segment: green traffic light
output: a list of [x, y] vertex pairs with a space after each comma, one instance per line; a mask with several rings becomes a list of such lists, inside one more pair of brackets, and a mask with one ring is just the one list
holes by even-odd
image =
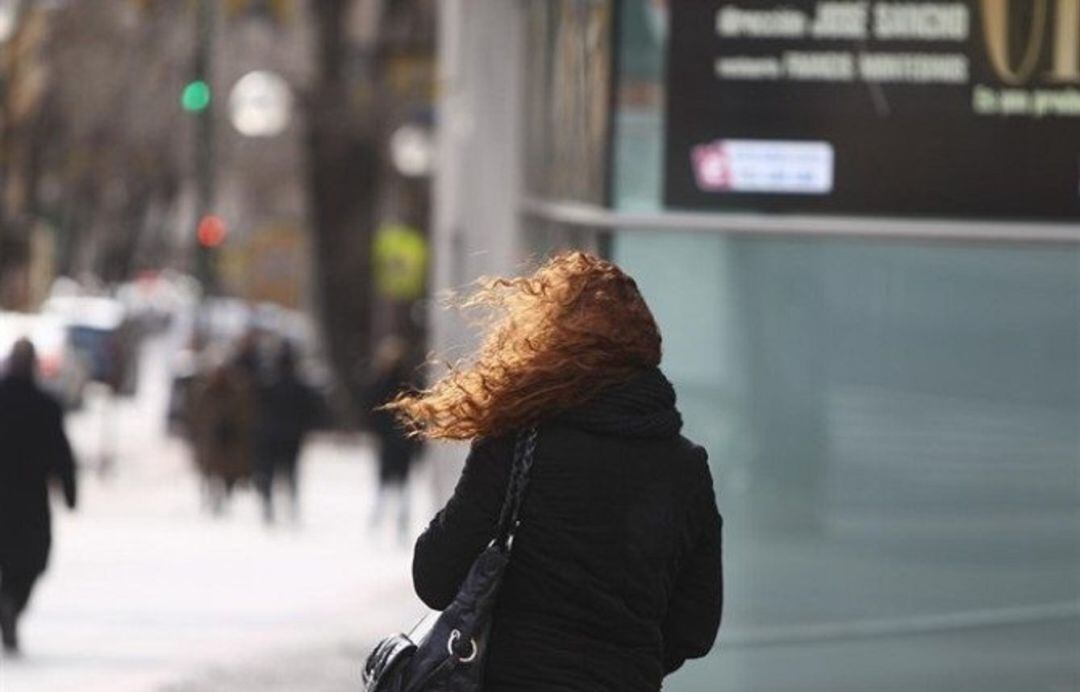
[[211, 99], [211, 90], [208, 84], [202, 80], [196, 80], [187, 84], [183, 90], [181, 97], [181, 104], [184, 110], [191, 112], [196, 112], [204, 110], [209, 106]]

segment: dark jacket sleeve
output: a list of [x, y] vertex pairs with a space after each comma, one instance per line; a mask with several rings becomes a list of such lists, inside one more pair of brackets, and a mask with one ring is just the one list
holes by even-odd
[[74, 458], [70, 444], [63, 426], [63, 419], [60, 407], [50, 402], [49, 419], [49, 429], [48, 438], [52, 447], [49, 457], [51, 461], [51, 474], [60, 482], [67, 507], [71, 509], [76, 508], [77, 498]]
[[443, 610], [452, 602], [475, 559], [493, 538], [509, 477], [512, 451], [503, 439], [474, 443], [466, 460], [462, 474], [451, 498], [418, 539], [414, 550], [413, 579], [416, 593], [425, 604], [436, 610]]
[[675, 671], [688, 659], [705, 656], [712, 648], [720, 623], [723, 599], [721, 518], [717, 510], [711, 476], [705, 465], [704, 477], [698, 486], [693, 512], [698, 524], [698, 534], [678, 576], [663, 626], [665, 674]]
[[306, 435], [319, 426], [325, 418], [321, 408], [322, 402], [321, 398], [317, 390], [313, 387], [301, 381], [297, 381], [299, 385], [298, 394], [302, 404], [302, 409], [301, 434]]

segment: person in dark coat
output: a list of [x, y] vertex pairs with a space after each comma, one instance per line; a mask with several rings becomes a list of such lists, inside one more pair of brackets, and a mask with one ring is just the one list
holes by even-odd
[[73, 455], [63, 427], [61, 407], [52, 397], [41, 390], [35, 381], [36, 357], [33, 345], [25, 339], [16, 343], [8, 359], [6, 375], [0, 381], [0, 628], [4, 649], [10, 653], [18, 650], [17, 624], [30, 599], [35, 582], [46, 569], [51, 545], [51, 522], [48, 493], [49, 484], [54, 481], [60, 483], [68, 508], [76, 507], [76, 485]]
[[271, 524], [275, 517], [273, 499], [275, 480], [281, 478], [285, 483], [289, 493], [293, 520], [299, 518], [299, 482], [298, 465], [304, 438], [316, 424], [319, 413], [318, 394], [299, 377], [295, 350], [289, 342], [284, 342], [279, 352], [269, 381], [260, 385], [257, 414], [254, 480], [263, 502], [264, 520]]
[[246, 369], [233, 361], [212, 368], [192, 384], [187, 410], [188, 426], [196, 466], [201, 476], [204, 501], [213, 515], [221, 515], [225, 510], [236, 486], [250, 478], [252, 473], [253, 433], [255, 414], [255, 387]]
[[452, 602], [472, 563], [493, 537], [509, 478], [516, 432], [535, 425], [538, 441], [510, 562], [498, 597], [486, 657], [484, 689], [494, 692], [521, 690], [657, 691], [666, 675], [712, 649], [723, 609], [721, 524], [706, 451], [682, 436], [674, 389], [659, 368], [661, 335], [634, 282], [613, 264], [582, 252], [559, 254], [532, 276], [484, 284], [469, 304], [493, 307], [494, 322], [471, 366], [455, 369], [426, 391], [398, 398], [391, 406], [425, 437], [474, 440], [454, 494], [416, 542], [412, 572], [417, 595], [432, 608], [444, 609]]
[[408, 534], [409, 523], [408, 480], [411, 465], [419, 450], [418, 441], [406, 434], [406, 430], [396, 421], [394, 415], [381, 407], [408, 388], [411, 370], [409, 366], [408, 348], [404, 341], [397, 337], [387, 337], [380, 344], [377, 350], [369, 393], [372, 405], [371, 418], [372, 430], [378, 440], [378, 490], [371, 516], [371, 524], [374, 528], [380, 523], [389, 503], [389, 496], [395, 495], [398, 503], [397, 522], [399, 535], [403, 541]]

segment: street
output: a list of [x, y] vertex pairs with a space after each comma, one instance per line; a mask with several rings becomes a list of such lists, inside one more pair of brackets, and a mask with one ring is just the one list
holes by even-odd
[[[424, 611], [410, 590], [409, 551], [389, 530], [372, 532], [368, 526], [375, 481], [372, 450], [355, 439], [314, 438], [302, 456], [302, 516], [295, 526], [286, 518], [274, 527], [263, 526], [254, 492], [242, 488], [226, 515], [215, 519], [203, 511], [185, 443], [164, 435], [164, 353], [162, 344], [151, 341], [144, 350], [142, 385], [137, 399], [115, 403], [108, 426], [103, 397], [93, 395], [85, 408], [69, 417], [67, 426], [81, 466], [79, 508], [71, 514], [54, 502], [54, 541], [50, 569], [39, 584], [22, 627], [23, 657], [0, 660], [0, 692], [17, 692], [292, 689], [317, 690], [355, 689], [364, 651], [377, 638], [408, 625]], [[99, 470], [101, 452], [112, 430], [113, 463], [103, 475]], [[430, 502], [420, 501], [412, 514], [415, 525], [427, 517]]]

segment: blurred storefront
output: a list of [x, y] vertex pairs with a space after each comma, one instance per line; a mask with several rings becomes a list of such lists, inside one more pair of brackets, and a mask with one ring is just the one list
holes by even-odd
[[253, 229], [244, 243], [235, 244], [224, 249], [219, 266], [220, 280], [230, 293], [256, 303], [271, 303], [291, 309], [301, 309], [306, 307], [308, 288], [307, 259], [310, 255], [306, 233], [296, 224], [280, 223]]
[[[1080, 13], [1075, 2], [703, 2], [672, 5], [662, 0], [467, 3], [451, 0], [441, 6], [442, 131], [435, 201], [435, 286], [456, 288], [481, 273], [507, 271], [555, 246], [576, 245], [604, 252], [637, 277], [664, 330], [666, 370], [677, 386], [689, 436], [708, 447], [725, 523], [727, 606], [718, 646], [705, 662], [692, 663], [670, 681], [671, 690], [1066, 690], [1080, 686], [1080, 155]], [[464, 343], [461, 329], [441, 313], [433, 316], [436, 348]]]

